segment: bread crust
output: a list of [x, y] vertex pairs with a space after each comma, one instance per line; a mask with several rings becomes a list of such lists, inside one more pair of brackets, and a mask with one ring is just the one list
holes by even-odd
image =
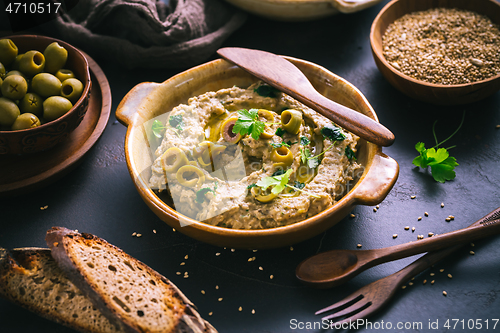
[[[196, 310], [192, 302], [169, 280], [140, 261], [130, 256], [117, 247], [98, 237], [87, 233], [81, 233], [60, 227], [54, 227], [46, 234], [46, 241], [52, 252], [52, 256], [61, 268], [71, 280], [111, 322], [122, 325], [124, 332], [143, 333], [147, 332], [178, 333], [216, 333], [215, 328], [202, 318]], [[161, 302], [165, 312], [158, 316], [165, 320], [165, 315], [170, 316], [168, 323], [168, 329], [145, 324], [152, 308]], [[145, 275], [151, 284], [146, 287], [140, 282], [133, 293], [121, 292], [123, 286], [122, 281], [112, 281], [114, 276], [118, 279], [140, 280]], [[145, 307], [135, 306], [142, 298], [127, 302], [128, 298], [134, 298], [144, 290], [144, 298], [152, 296], [146, 290], [167, 295]], [[109, 293], [110, 285], [119, 287], [113, 289], [113, 293]], [[123, 268], [123, 262], [131, 269]], [[90, 270], [86, 265], [93, 266]], [[91, 257], [98, 254], [100, 257]]]

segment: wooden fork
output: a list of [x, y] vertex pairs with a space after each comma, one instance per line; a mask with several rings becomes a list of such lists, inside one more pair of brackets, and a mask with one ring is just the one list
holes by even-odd
[[[445, 249], [428, 253], [394, 274], [387, 276], [361, 288], [344, 299], [323, 309], [319, 310], [314, 314], [318, 315], [331, 311], [335, 311], [331, 314], [323, 317], [322, 321], [330, 320], [331, 325], [341, 325], [345, 323], [355, 322], [356, 320], [366, 318], [381, 309], [395, 294], [398, 289], [414, 276], [420, 273], [462, 247], [464, 245], [458, 245]], [[487, 215], [471, 225], [479, 225], [500, 218], [500, 208], [498, 208]]]

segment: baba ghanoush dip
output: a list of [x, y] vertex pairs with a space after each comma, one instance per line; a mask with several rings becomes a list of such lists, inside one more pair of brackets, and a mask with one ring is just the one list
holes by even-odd
[[168, 191], [177, 212], [192, 219], [217, 226], [239, 229], [259, 229], [283, 226], [306, 219], [328, 208], [348, 192], [349, 183], [362, 168], [356, 159], [357, 136], [333, 124], [330, 120], [283, 93], [262, 82], [258, 82], [245, 89], [234, 87], [206, 93], [189, 99], [187, 104], [181, 104], [163, 116], [162, 120], [153, 120], [150, 130], [163, 139], [156, 150], [149, 183], [152, 189], [159, 192]]

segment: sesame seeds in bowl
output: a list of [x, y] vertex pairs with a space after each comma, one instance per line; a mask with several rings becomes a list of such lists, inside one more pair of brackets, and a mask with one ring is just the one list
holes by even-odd
[[373, 22], [370, 37], [373, 56], [380, 71], [393, 86], [410, 97], [426, 102], [439, 105], [455, 105], [476, 102], [500, 90], [500, 31], [500, 3], [490, 0], [466, 1], [455, 1], [449, 0], [440, 2], [438, 8], [433, 7], [432, 1], [394, 0], [385, 6]]

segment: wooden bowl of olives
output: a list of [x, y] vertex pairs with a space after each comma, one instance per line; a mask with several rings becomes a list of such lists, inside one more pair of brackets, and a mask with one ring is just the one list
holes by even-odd
[[15, 35], [0, 38], [0, 154], [23, 154], [39, 152], [52, 148], [69, 137], [71, 132], [75, 130], [82, 121], [88, 109], [91, 85], [89, 66], [85, 56], [77, 49], [66, 42], [45, 36], [33, 35]]

